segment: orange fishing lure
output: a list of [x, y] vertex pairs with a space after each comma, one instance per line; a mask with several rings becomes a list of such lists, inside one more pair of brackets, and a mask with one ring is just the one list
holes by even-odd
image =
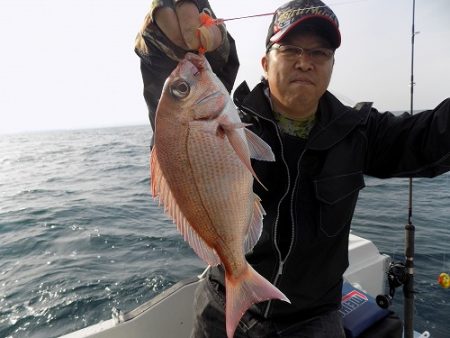
[[[207, 46], [208, 45], [204, 46], [201, 38], [202, 34], [205, 39], [208, 39], [208, 37], [204, 29], [216, 24], [216, 20], [214, 19], [206, 13], [202, 12], [199, 16], [200, 21], [201, 25], [197, 30], [196, 34], [200, 42], [200, 47], [199, 45], [198, 53], [202, 55], [207, 51]], [[202, 28], [203, 29], [203, 35], [202, 33]]]

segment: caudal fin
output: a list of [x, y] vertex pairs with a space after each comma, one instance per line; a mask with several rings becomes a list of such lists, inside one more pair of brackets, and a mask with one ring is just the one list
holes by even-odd
[[232, 338], [236, 328], [242, 316], [249, 307], [256, 303], [272, 299], [279, 299], [290, 303], [289, 299], [277, 288], [259, 274], [248, 264], [246, 271], [237, 279], [233, 279], [226, 275], [226, 329], [228, 338]]

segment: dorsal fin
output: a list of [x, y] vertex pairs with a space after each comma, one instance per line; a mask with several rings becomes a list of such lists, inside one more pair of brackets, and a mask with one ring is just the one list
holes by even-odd
[[196, 253], [196, 254], [208, 264], [212, 266], [220, 264], [220, 259], [214, 249], [210, 248], [189, 223], [183, 214], [174, 197], [161, 170], [157, 156], [157, 150], [154, 146], [151, 153], [151, 190], [153, 198], [158, 199], [160, 204], [164, 206], [165, 213], [170, 216], [176, 225], [178, 230]]

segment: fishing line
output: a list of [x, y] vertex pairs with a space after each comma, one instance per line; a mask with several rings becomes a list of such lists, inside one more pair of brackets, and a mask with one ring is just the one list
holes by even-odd
[[[221, 24], [225, 22], [226, 21], [231, 21], [243, 19], [253, 18], [267, 16], [271, 16], [275, 14], [275, 12], [268, 12], [270, 13], [265, 13], [250, 15], [238, 17], [228, 18], [219, 18], [214, 20], [216, 24]], [[370, 0], [351, 0], [353, 1], [349, 1], [320, 6], [315, 6], [309, 7], [302, 9], [303, 11], [317, 9], [333, 6], [333, 7], [341, 5], [354, 4], [352, 3], [366, 2]]]
[[271, 13], [266, 13], [251, 15], [244, 16], [231, 18], [223, 19], [219, 18], [214, 20], [218, 24], [220, 24], [226, 21], [230, 21], [243, 19], [259, 17], [272, 15], [275, 13], [273, 12], [269, 12]]

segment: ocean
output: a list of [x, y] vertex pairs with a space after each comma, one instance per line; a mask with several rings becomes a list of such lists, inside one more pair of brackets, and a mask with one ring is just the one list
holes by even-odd
[[[180, 280], [200, 273], [205, 266], [184, 242], [173, 225], [150, 195], [149, 164], [149, 145], [151, 132], [149, 126], [125, 127], [0, 135], [0, 337], [52, 338], [110, 318], [112, 307], [127, 311], [148, 300]], [[434, 179], [414, 179], [413, 222], [416, 227], [416, 281], [415, 326], [418, 331], [428, 330], [436, 338], [450, 337], [450, 289], [444, 289], [437, 284], [437, 277], [442, 272], [450, 272], [450, 175], [446, 174]], [[404, 254], [404, 226], [407, 219], [408, 179], [380, 180], [366, 177], [366, 188], [361, 192], [353, 223], [353, 233], [371, 239], [382, 252], [393, 256], [394, 260], [402, 261]], [[402, 289], [396, 291], [393, 308], [402, 316]]]

